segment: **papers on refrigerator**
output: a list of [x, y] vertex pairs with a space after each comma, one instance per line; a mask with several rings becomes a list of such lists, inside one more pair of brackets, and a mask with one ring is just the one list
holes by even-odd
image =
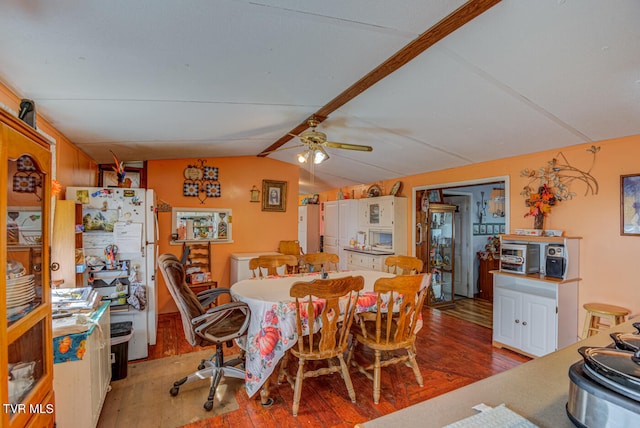
[[114, 243], [118, 248], [120, 253], [126, 253], [141, 252], [142, 244], [143, 223], [125, 222], [116, 222], [114, 226]]

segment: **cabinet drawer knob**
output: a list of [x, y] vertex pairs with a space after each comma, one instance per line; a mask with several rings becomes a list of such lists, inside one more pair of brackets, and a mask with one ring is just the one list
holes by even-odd
[[526, 320], [525, 322], [524, 320], [522, 323], [523, 326], [526, 326], [527, 324]]
[[516, 324], [519, 324], [520, 322], [519, 318], [518, 320], [517, 318], [515, 321]]

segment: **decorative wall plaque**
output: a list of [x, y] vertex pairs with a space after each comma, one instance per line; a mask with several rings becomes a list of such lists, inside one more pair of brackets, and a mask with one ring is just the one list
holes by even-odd
[[205, 166], [207, 160], [198, 159], [196, 164], [187, 166], [183, 173], [185, 178], [183, 186], [183, 196], [192, 197], [197, 197], [203, 205], [206, 199], [210, 197], [221, 197], [221, 186], [218, 182], [218, 167]]

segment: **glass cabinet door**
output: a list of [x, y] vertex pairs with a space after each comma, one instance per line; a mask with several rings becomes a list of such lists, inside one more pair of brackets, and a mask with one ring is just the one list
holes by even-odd
[[436, 204], [432, 204], [429, 209], [429, 227], [428, 231], [429, 247], [429, 267], [432, 274], [431, 289], [429, 304], [435, 306], [452, 305], [454, 301], [454, 233], [453, 229], [454, 225], [453, 218], [455, 210], [455, 206]]
[[0, 426], [23, 426], [32, 415], [24, 410], [42, 402], [51, 389], [52, 369], [52, 353], [50, 291], [49, 286], [49, 240], [50, 178], [48, 174], [50, 166], [50, 151], [43, 146], [10, 129], [3, 135], [3, 174], [7, 174], [6, 191], [0, 204], [5, 206], [6, 210], [0, 223], [0, 234], [4, 235], [5, 245], [1, 248], [0, 271], [4, 278], [3, 284], [0, 288], [0, 297], [3, 301], [0, 311], [0, 316], [7, 321], [2, 323], [6, 333], [1, 334], [7, 340], [5, 349], [0, 351], [7, 356], [1, 359], [7, 365], [1, 369], [2, 375], [0, 394], [5, 403], [10, 404], [0, 419]]
[[368, 223], [371, 225], [379, 225], [380, 221], [380, 205], [377, 203], [370, 203], [369, 206], [369, 216]]

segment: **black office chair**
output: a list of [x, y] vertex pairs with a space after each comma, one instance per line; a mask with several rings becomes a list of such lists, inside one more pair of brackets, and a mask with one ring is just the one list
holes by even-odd
[[220, 295], [229, 293], [229, 289], [212, 289], [194, 294], [185, 282], [185, 270], [179, 259], [173, 254], [163, 254], [158, 259], [158, 263], [168, 288], [180, 312], [185, 336], [188, 342], [193, 346], [198, 345], [202, 346], [215, 345], [215, 352], [209, 360], [202, 360], [198, 367], [198, 371], [176, 381], [170, 391], [171, 396], [177, 396], [180, 386], [202, 379], [211, 379], [211, 384], [209, 394], [204, 405], [205, 410], [211, 410], [217, 387], [223, 376], [245, 379], [245, 369], [236, 367], [245, 363], [243, 357], [224, 362], [223, 353], [223, 347], [226, 342], [228, 346], [233, 346], [233, 339], [245, 335], [250, 321], [250, 309], [246, 304], [239, 302], [232, 302], [205, 309], [210, 305], [215, 302]]

